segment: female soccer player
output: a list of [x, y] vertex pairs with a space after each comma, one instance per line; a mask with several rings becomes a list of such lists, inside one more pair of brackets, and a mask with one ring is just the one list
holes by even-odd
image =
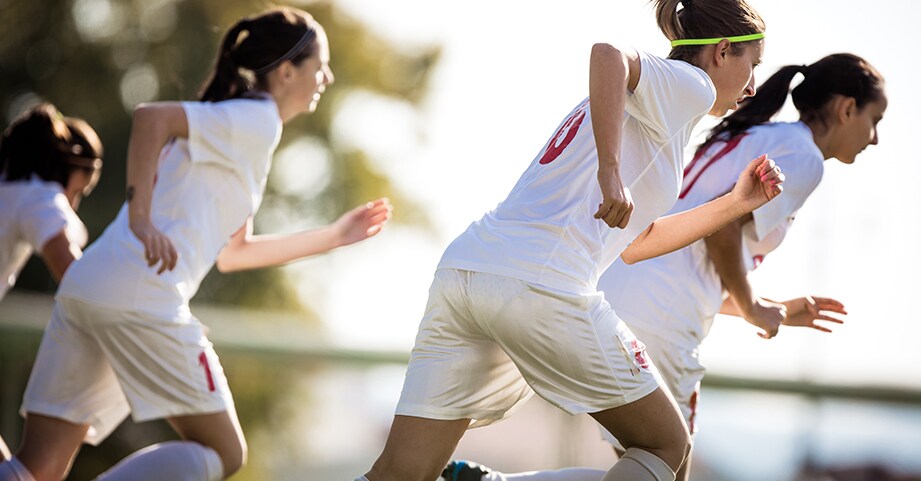
[[[633, 265], [616, 262], [602, 276], [598, 285], [619, 315], [643, 343], [677, 402], [692, 434], [697, 428], [695, 417], [704, 368], [698, 361], [698, 350], [717, 313], [740, 316], [764, 331], [758, 334], [765, 339], [776, 335], [780, 325], [809, 327], [826, 333], [831, 330], [815, 321], [843, 322], [829, 313], [846, 314], [843, 304], [833, 299], [808, 296], [777, 303], [754, 294], [746, 276], [781, 243], [796, 214], [823, 177], [824, 161], [833, 157], [849, 165], [864, 148], [878, 143], [877, 125], [888, 106], [881, 74], [856, 54], [832, 54], [812, 64], [783, 67], [759, 87], [757, 96], [747, 99], [738, 110], [715, 127], [685, 170], [683, 187], [672, 213], [702, 205], [730, 190], [751, 156], [767, 151], [788, 177], [781, 197], [733, 221], [710, 236], [676, 252]], [[501, 474], [468, 462], [454, 462], [446, 471], [446, 479], [525, 481], [600, 480], [605, 472], [597, 470], [561, 470], [552, 477], [537, 473]], [[799, 122], [769, 122], [785, 104], [792, 80], [800, 73], [804, 79], [792, 92], [792, 100], [800, 115]], [[681, 480], [688, 479], [688, 462], [676, 476]]]
[[763, 20], [742, 0], [693, 0], [678, 11], [679, 0], [657, 0], [658, 24], [675, 47], [667, 60], [598, 43], [591, 52], [589, 96], [569, 114], [502, 204], [473, 224], [448, 247], [437, 269], [388, 440], [370, 472], [359, 480], [382, 481], [426, 481], [437, 478], [466, 428], [498, 422], [534, 392], [568, 413], [589, 413], [630, 448], [605, 476], [604, 480], [673, 480], [689, 450], [689, 434], [670, 395], [662, 389], [637, 340], [596, 289], [597, 277], [619, 256], [631, 263], [681, 248], [778, 195], [782, 178], [774, 163], [761, 156], [750, 162], [731, 193], [693, 211], [659, 219], [677, 200], [682, 178], [682, 152], [696, 123], [706, 114], [721, 116], [754, 91], [753, 70], [762, 57]]
[[390, 215], [389, 201], [381, 199], [356, 208], [326, 228], [279, 236], [253, 236], [251, 219], [261, 203], [271, 158], [280, 138], [283, 123], [315, 108], [326, 86], [333, 82], [326, 34], [308, 13], [292, 8], [278, 8], [237, 22], [224, 37], [213, 74], [197, 102], [147, 104], [135, 109], [127, 163], [127, 202], [111, 225], [66, 274], [59, 289], [55, 310], [42, 342], [24, 398], [25, 438], [16, 458], [0, 465], [0, 480], [63, 480], [82, 441], [98, 443], [130, 412], [137, 421], [166, 418], [183, 440], [156, 445], [134, 454], [98, 478], [105, 481], [188, 480], [219, 480], [229, 477], [244, 464], [246, 447], [223, 370], [201, 323], [190, 313], [189, 302], [203, 277], [215, 263], [222, 272], [276, 265], [360, 241], [378, 233]]
[[72, 262], [79, 257], [87, 241], [87, 229], [75, 212], [82, 198], [90, 193], [98, 181], [102, 166], [102, 145], [95, 131], [84, 120], [65, 117], [52, 105], [46, 103], [34, 107], [21, 114], [7, 129], [0, 140], [0, 216], [0, 300], [15, 283], [18, 274], [33, 252], [40, 255], [54, 278], [59, 281]]

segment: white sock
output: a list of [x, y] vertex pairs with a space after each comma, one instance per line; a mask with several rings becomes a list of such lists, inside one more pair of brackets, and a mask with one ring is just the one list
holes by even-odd
[[11, 457], [10, 459], [4, 462], [0, 462], [0, 481], [35, 481], [35, 479], [16, 457]]
[[482, 477], [482, 481], [600, 481], [606, 472], [602, 470], [586, 468], [568, 468], [554, 471], [539, 471], [508, 474], [500, 474], [495, 471]]
[[675, 481], [677, 475], [662, 459], [647, 451], [636, 448], [629, 448], [601, 480], [604, 481]]
[[188, 441], [175, 441], [154, 445], [132, 454], [98, 477], [95, 481], [221, 481], [223, 477], [223, 463], [216, 451], [200, 444]]

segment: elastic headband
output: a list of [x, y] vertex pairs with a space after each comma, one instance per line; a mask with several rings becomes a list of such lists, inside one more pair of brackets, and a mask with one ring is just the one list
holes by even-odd
[[258, 76], [269, 72], [285, 61], [294, 58], [316, 35], [316, 31], [313, 29], [308, 29], [299, 41], [288, 51], [283, 55], [274, 61], [264, 66], [257, 69], [253, 69], [254, 74]]
[[728, 40], [731, 42], [742, 42], [763, 39], [766, 35], [763, 33], [756, 33], [754, 34], [737, 36], [712, 38], [696, 39], [681, 39], [671, 41], [671, 47], [706, 45], [716, 44], [723, 40]]

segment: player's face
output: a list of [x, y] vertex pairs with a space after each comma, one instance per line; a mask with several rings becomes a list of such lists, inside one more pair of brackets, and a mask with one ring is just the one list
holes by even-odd
[[722, 117], [727, 114], [729, 110], [734, 110], [738, 108], [740, 102], [747, 97], [755, 95], [755, 87], [754, 68], [761, 63], [763, 52], [763, 41], [759, 40], [746, 43], [740, 55], [733, 55], [731, 50], [725, 53], [725, 61], [722, 67], [711, 73], [711, 77], [717, 90], [717, 98], [709, 114]]
[[841, 143], [835, 156], [843, 163], [850, 164], [855, 161], [857, 155], [870, 145], [877, 145], [879, 141], [877, 127], [883, 116], [889, 102], [883, 92], [878, 100], [865, 104], [862, 109], [855, 109], [854, 114], [848, 117], [845, 121], [840, 135]]
[[325, 90], [326, 86], [333, 83], [334, 77], [329, 65], [330, 56], [327, 38], [324, 31], [318, 27], [314, 54], [301, 62], [295, 69], [296, 73], [294, 81], [295, 94], [293, 100], [297, 112], [314, 112], [322, 94]]

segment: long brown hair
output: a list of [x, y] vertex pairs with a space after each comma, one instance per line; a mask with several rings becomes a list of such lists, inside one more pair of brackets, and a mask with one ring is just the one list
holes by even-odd
[[798, 74], [803, 74], [803, 81], [791, 91], [793, 102], [803, 121], [824, 123], [831, 113], [826, 107], [836, 95], [854, 98], [858, 109], [880, 98], [883, 91], [884, 80], [881, 74], [863, 58], [848, 52], [829, 55], [810, 65], [789, 65], [781, 68], [757, 88], [757, 95], [744, 100], [738, 110], [726, 117], [710, 131], [706, 140], [698, 150], [704, 148], [716, 140], [733, 138], [754, 126], [768, 122], [780, 111], [786, 101], [793, 78]]
[[292, 7], [279, 7], [255, 16], [243, 18], [231, 27], [224, 37], [211, 75], [200, 90], [199, 101], [217, 101], [245, 96], [258, 87], [264, 87], [265, 76], [280, 64], [279, 60], [289, 60], [296, 65], [315, 53], [316, 47], [316, 36], [321, 26], [306, 12]]
[[[660, 29], [669, 40], [715, 38], [745, 35], [764, 32], [765, 24], [759, 14], [744, 0], [654, 0], [657, 23]], [[681, 60], [691, 63], [696, 59], [702, 46], [684, 46], [673, 47], [667, 58]], [[732, 53], [738, 56], [746, 42], [733, 42]], [[683, 7], [678, 9], [679, 4]]]

